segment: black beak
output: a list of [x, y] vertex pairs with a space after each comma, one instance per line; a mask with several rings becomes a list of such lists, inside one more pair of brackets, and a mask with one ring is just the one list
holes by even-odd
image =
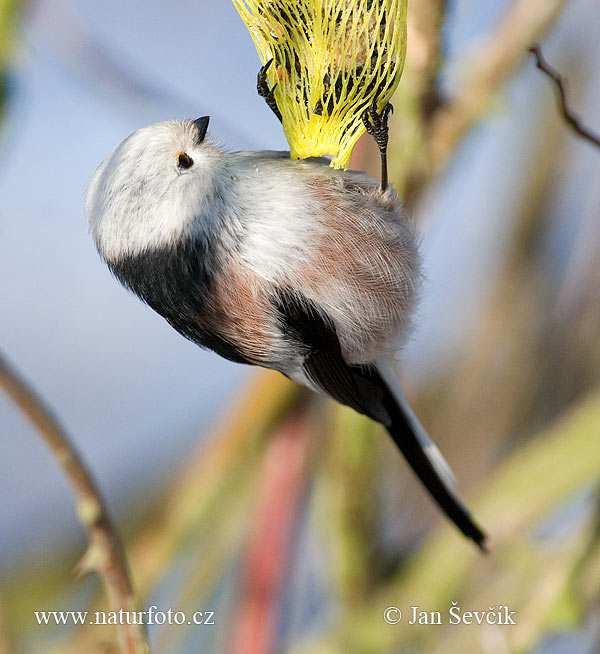
[[200, 144], [204, 141], [209, 124], [210, 116], [203, 116], [193, 121], [197, 129], [198, 134], [197, 138], [197, 142]]

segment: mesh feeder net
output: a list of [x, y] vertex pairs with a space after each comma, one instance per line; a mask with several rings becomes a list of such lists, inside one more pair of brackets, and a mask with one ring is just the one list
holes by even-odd
[[354, 144], [365, 130], [362, 120], [363, 111], [375, 103], [379, 111], [388, 103], [400, 80], [406, 52], [406, 22], [407, 0], [233, 0], [234, 5], [249, 30], [262, 63], [273, 61], [267, 72], [269, 87], [275, 86], [274, 93], [293, 158], [299, 159], [316, 156], [331, 155], [334, 168], [347, 168]]

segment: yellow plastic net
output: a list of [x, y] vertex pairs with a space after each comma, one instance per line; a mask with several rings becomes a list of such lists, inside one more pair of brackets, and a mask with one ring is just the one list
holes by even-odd
[[269, 87], [275, 86], [274, 93], [293, 158], [331, 155], [333, 168], [347, 168], [354, 144], [365, 130], [362, 119], [363, 111], [375, 102], [379, 111], [387, 104], [399, 82], [405, 61], [407, 0], [233, 0], [233, 3], [249, 30], [262, 63], [274, 60], [267, 72]]

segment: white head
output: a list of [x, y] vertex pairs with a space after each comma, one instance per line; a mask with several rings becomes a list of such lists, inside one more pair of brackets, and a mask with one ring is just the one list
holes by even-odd
[[219, 172], [223, 161], [223, 155], [216, 147], [205, 141], [209, 118], [203, 117], [196, 120], [163, 122], [140, 129], [123, 141], [112, 154], [100, 165], [90, 183], [86, 198], [86, 211], [95, 242], [104, 260], [115, 261], [127, 255], [136, 255], [175, 243], [194, 228], [194, 220], [204, 213], [218, 189]]

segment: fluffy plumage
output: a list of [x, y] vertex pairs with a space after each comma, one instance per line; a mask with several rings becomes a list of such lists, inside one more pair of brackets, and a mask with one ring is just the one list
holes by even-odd
[[[298, 289], [328, 312], [336, 325], [346, 359], [352, 363], [367, 363], [397, 348], [397, 338], [404, 330], [414, 301], [419, 275], [419, 261], [414, 236], [393, 190], [382, 196], [375, 182], [362, 173], [334, 171], [321, 161], [293, 162], [286, 153], [264, 152], [223, 153], [208, 143], [196, 144], [190, 122], [174, 122], [143, 129], [128, 138], [98, 170], [88, 193], [88, 208], [93, 234], [101, 255], [115, 271], [130, 259], [149, 259], [173, 248], [200, 247], [205, 253], [213, 246], [212, 266], [219, 266], [224, 284], [216, 284], [202, 293], [208, 310], [203, 318], [209, 328], [240, 344], [248, 360], [269, 366], [283, 359], [289, 368], [289, 352], [275, 325], [263, 319], [274, 288]], [[177, 152], [188, 152], [195, 164], [188, 172], [177, 169]]]
[[183, 336], [232, 360], [273, 368], [383, 423], [433, 496], [464, 532], [482, 545], [484, 537], [450, 488], [434, 447], [398, 395], [393, 394], [380, 371], [390, 362], [408, 326], [420, 279], [420, 265], [415, 235], [393, 190], [382, 193], [374, 181], [362, 173], [333, 170], [320, 160], [294, 161], [281, 152], [225, 152], [203, 139], [207, 118], [199, 130], [197, 121], [168, 122], [141, 129], [125, 140], [97, 171], [91, 183], [86, 202], [92, 233], [100, 254], [121, 282], [170, 322]]

